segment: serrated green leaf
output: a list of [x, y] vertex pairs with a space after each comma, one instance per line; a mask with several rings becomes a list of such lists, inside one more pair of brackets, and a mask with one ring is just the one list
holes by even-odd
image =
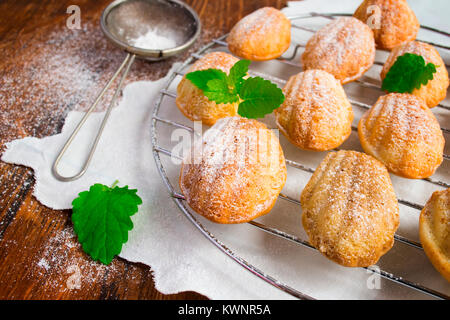
[[200, 70], [192, 72], [186, 74], [186, 78], [192, 82], [196, 87], [203, 91], [208, 89], [207, 85], [209, 81], [217, 79], [225, 81], [227, 81], [227, 74], [224, 72], [218, 69], [207, 69], [205, 70]]
[[436, 66], [430, 62], [427, 65], [423, 57], [419, 55], [410, 53], [406, 53], [403, 55], [398, 57], [395, 62], [391, 67], [382, 83], [382, 90], [390, 92], [406, 93], [404, 92], [412, 93], [414, 89], [420, 89], [421, 85], [426, 85], [428, 81], [433, 79], [433, 75], [436, 71]]
[[436, 67], [433, 63], [428, 63], [420, 74], [418, 74], [413, 88], [420, 89], [421, 85], [425, 85], [429, 82], [428, 81], [432, 80], [436, 71]]
[[117, 187], [111, 188], [101, 184], [93, 184], [88, 191], [81, 192], [77, 198], [73, 200], [72, 204], [73, 208], [72, 219], [74, 230], [85, 252], [91, 256], [93, 260], [98, 260], [105, 264], [109, 264], [115, 256], [121, 252], [122, 246], [128, 239], [128, 231], [134, 227], [130, 217], [138, 211], [138, 205], [142, 204], [142, 200], [137, 194], [137, 190], [130, 189], [126, 186], [122, 188]]
[[240, 103], [237, 113], [243, 117], [252, 118], [262, 118], [267, 114], [271, 113], [283, 103], [284, 97], [282, 90], [280, 89], [273, 83], [260, 77], [253, 77], [245, 80], [239, 92], [240, 98], [245, 101]]
[[230, 72], [228, 76], [228, 83], [229, 87], [234, 88], [236, 94], [239, 92], [244, 80], [243, 78], [247, 75], [249, 66], [252, 62], [249, 60], [241, 60], [237, 62], [236, 62], [232, 68], [231, 67]]

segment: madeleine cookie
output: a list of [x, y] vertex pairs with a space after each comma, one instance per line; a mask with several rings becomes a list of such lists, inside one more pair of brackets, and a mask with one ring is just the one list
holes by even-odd
[[237, 117], [229, 117], [221, 119], [205, 133], [202, 140], [194, 144], [190, 158], [185, 158], [182, 164], [179, 183], [182, 192], [185, 196], [188, 204], [195, 211], [212, 221], [226, 224], [247, 222], [269, 212], [273, 206], [286, 181], [286, 168], [284, 155], [278, 140], [274, 133], [262, 123], [252, 119]]
[[420, 25], [414, 13], [409, 6], [406, 0], [365, 0], [357, 9], [353, 16], [365, 23], [373, 30], [375, 41], [379, 48], [391, 50], [393, 48], [404, 43], [415, 39], [420, 28]]
[[419, 223], [419, 227], [420, 239], [425, 252], [428, 257], [435, 268], [450, 282], [450, 189], [446, 189], [446, 190], [434, 192], [426, 204], [421, 213]]
[[304, 70], [311, 69], [322, 69], [334, 75], [342, 83], [352, 82], [362, 76], [373, 64], [375, 57], [375, 44], [372, 30], [368, 26], [357, 19], [352, 17], [343, 17], [332, 21], [315, 33], [309, 40], [302, 55], [302, 62]]
[[362, 117], [358, 125], [358, 132], [361, 144], [365, 152], [373, 156], [385, 164], [389, 171], [403, 177], [417, 179], [431, 176], [443, 160], [443, 152], [445, 141], [438, 121], [422, 99], [410, 94], [391, 93], [380, 97], [377, 101]]
[[276, 121], [281, 132], [295, 145], [302, 149], [308, 150], [319, 151], [329, 150], [337, 147], [348, 138], [351, 132], [351, 126], [353, 119], [353, 113], [352, 108], [340, 83], [330, 74], [325, 71], [312, 69], [302, 72], [290, 78], [283, 90], [286, 98], [283, 104], [279, 108], [275, 109]]
[[414, 89], [412, 93], [413, 94], [424, 99], [427, 105], [431, 108], [435, 106], [446, 97], [447, 89], [449, 86], [449, 76], [444, 62], [435, 48], [431, 45], [417, 41], [411, 41], [401, 46], [394, 48], [390, 54], [383, 67], [380, 75], [382, 80], [385, 78], [387, 73], [398, 57], [406, 53], [411, 53], [419, 55], [423, 57], [426, 63], [433, 63], [436, 67], [436, 73], [433, 74], [433, 80], [430, 80], [425, 86], [423, 85], [418, 89]]
[[[239, 103], [233, 103], [219, 104], [209, 100], [200, 89], [184, 76], [177, 87], [177, 93], [176, 104], [181, 112], [188, 118], [193, 121], [201, 121], [207, 125], [212, 125], [220, 118], [237, 115], [237, 112]], [[210, 69], [210, 68], [219, 69], [227, 73], [228, 73], [235, 63], [240, 60], [231, 55], [223, 52], [211, 52], [195, 62], [189, 70], [188, 72]]]
[[314, 173], [301, 194], [302, 218], [302, 223], [312, 245], [328, 258], [341, 265], [351, 267], [365, 267], [375, 264], [393, 245], [395, 232], [399, 225], [398, 204], [388, 172], [381, 162], [370, 156], [360, 152], [343, 150], [338, 152], [330, 152], [321, 163]]
[[257, 61], [269, 60], [279, 57], [289, 48], [291, 39], [291, 23], [281, 11], [271, 7], [264, 7], [253, 12], [242, 19], [235, 25], [228, 36], [227, 40], [229, 49], [232, 53], [242, 58]]

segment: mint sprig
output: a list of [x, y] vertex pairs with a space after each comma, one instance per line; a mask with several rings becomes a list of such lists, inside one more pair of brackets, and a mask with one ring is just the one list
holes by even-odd
[[247, 60], [240, 60], [234, 64], [228, 75], [223, 71], [216, 69], [199, 70], [186, 74], [186, 78], [202, 91], [208, 99], [217, 103], [234, 103], [240, 101], [238, 109], [238, 114], [243, 117], [252, 118], [261, 118], [270, 113], [281, 105], [285, 98], [281, 89], [271, 82], [260, 77], [248, 77], [246, 78], [251, 61]]
[[398, 57], [387, 73], [382, 83], [382, 90], [389, 92], [408, 93], [412, 93], [414, 89], [420, 89], [421, 86], [427, 84], [429, 80], [432, 80], [436, 71], [436, 66], [432, 63], [427, 64], [422, 56], [411, 53], [406, 53], [403, 55]]
[[111, 187], [101, 184], [93, 184], [88, 191], [81, 192], [77, 198], [73, 200], [72, 204], [73, 208], [72, 219], [75, 233], [76, 233], [84, 251], [91, 256], [93, 260], [98, 260], [104, 264], [109, 264], [116, 255], [120, 253], [122, 249], [122, 245], [128, 241], [128, 231], [134, 227], [130, 217], [138, 211], [138, 205], [142, 204], [142, 200], [137, 194], [137, 190], [130, 189], [126, 186], [121, 188], [116, 186], [116, 181]]

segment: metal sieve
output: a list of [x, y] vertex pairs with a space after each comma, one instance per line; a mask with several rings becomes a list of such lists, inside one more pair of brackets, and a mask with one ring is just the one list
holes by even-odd
[[[196, 12], [186, 4], [177, 0], [116, 0], [107, 6], [103, 11], [100, 22], [101, 28], [106, 37], [113, 43], [127, 52], [125, 59], [101, 91], [64, 145], [53, 163], [52, 172], [56, 179], [63, 181], [72, 181], [81, 177], [87, 170], [99, 141], [104, 128], [130, 68], [136, 57], [151, 61], [161, 60], [180, 53], [191, 47], [200, 34], [201, 24]], [[94, 110], [110, 86], [123, 70], [118, 86], [109, 105], [88, 155], [80, 171], [72, 176], [62, 176], [58, 171], [58, 166], [63, 156], [89, 116]]]

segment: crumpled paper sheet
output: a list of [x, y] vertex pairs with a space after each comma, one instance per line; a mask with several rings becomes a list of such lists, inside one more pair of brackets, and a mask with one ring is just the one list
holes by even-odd
[[[155, 166], [150, 136], [150, 124], [153, 107], [158, 92], [166, 82], [167, 77], [154, 82], [141, 81], [130, 84], [124, 89], [122, 99], [112, 112], [93, 160], [86, 174], [80, 179], [73, 182], [60, 182], [51, 175], [51, 166], [58, 152], [82, 116], [82, 112], [70, 112], [60, 134], [40, 139], [29, 137], [10, 142], [2, 157], [3, 161], [27, 166], [34, 169], [36, 180], [34, 194], [41, 203], [55, 209], [71, 209], [71, 202], [80, 191], [88, 189], [92, 183], [112, 184], [117, 178], [123, 184], [137, 189], [144, 202], [133, 219], [134, 226], [120, 256], [132, 262], [141, 262], [152, 267], [156, 289], [167, 294], [190, 290], [196, 291], [213, 299], [287, 299], [291, 297], [248, 272], [226, 256], [198, 232], [171, 200]], [[249, 225], [217, 225], [198, 217], [202, 224], [237, 254], [274, 277], [304, 293], [320, 299], [371, 299], [428, 298], [425, 295], [374, 275], [362, 268], [351, 269], [338, 266], [315, 251], [269, 235]], [[398, 243], [378, 264], [382, 269], [413, 281], [450, 294], [450, 286], [433, 268], [422, 251]], [[68, 175], [76, 172], [86, 155], [104, 113], [93, 113], [61, 162], [61, 173]], [[256, 220], [307, 239], [301, 224], [301, 209], [293, 203], [279, 200], [271, 213]], [[353, 12], [360, 1], [315, 1], [292, 2], [285, 10], [287, 14], [307, 12]], [[423, 204], [437, 187], [421, 180], [416, 181], [393, 177], [394, 186], [399, 197]], [[418, 211], [401, 205], [401, 225], [397, 233], [418, 242]], [[280, 137], [286, 157], [315, 168], [326, 154], [301, 151]], [[282, 192], [297, 199], [311, 174], [293, 168], [288, 168], [288, 181]], [[285, 79], [301, 70], [274, 62], [252, 64], [255, 70], [272, 74]], [[191, 122], [180, 114], [171, 98], [165, 97], [159, 115], [192, 126]], [[178, 142], [172, 135], [174, 127], [158, 124], [158, 144], [170, 150]], [[358, 98], [372, 104], [380, 93], [369, 90], [361, 90], [352, 83], [344, 87], [351, 98]], [[169, 157], [160, 155], [172, 184], [178, 189], [179, 166], [172, 163]], [[445, 181], [449, 180], [449, 167], [446, 161], [433, 178]], [[450, 126], [448, 111], [433, 109], [442, 126]], [[361, 150], [356, 133], [340, 148]], [[292, 40], [304, 43], [310, 35], [296, 31]], [[379, 69], [374, 68], [366, 76], [378, 80]], [[263, 120], [272, 128], [276, 128], [272, 116]], [[356, 124], [363, 110], [354, 107]], [[179, 76], [169, 90], [175, 92]], [[422, 4], [427, 1], [410, 2]], [[434, 19], [426, 24], [433, 25]]]

